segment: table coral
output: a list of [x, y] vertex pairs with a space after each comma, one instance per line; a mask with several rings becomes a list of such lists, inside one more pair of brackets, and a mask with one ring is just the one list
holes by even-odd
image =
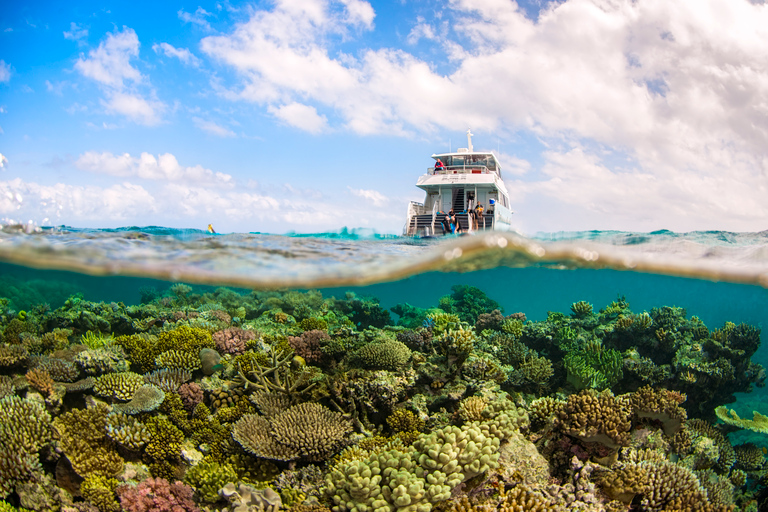
[[164, 391], [170, 393], [177, 392], [180, 386], [188, 381], [193, 377], [189, 370], [182, 368], [162, 368], [144, 375], [144, 379], [145, 383], [151, 384], [155, 385]]
[[191, 372], [201, 368], [201, 362], [199, 354], [199, 351], [191, 352], [179, 349], [181, 350], [170, 350], [160, 353], [155, 359], [155, 365], [159, 368], [168, 368], [179, 369]]
[[135, 391], [130, 401], [124, 404], [115, 404], [112, 409], [117, 412], [121, 412], [126, 414], [133, 415], [143, 412], [149, 412], [157, 409], [164, 399], [165, 394], [161, 389], [154, 385], [150, 384], [144, 384]]
[[112, 413], [107, 415], [106, 431], [110, 439], [125, 447], [135, 451], [140, 450], [150, 439], [150, 433], [146, 426], [135, 418], [123, 413]]
[[288, 461], [299, 459], [311, 461], [321, 461], [326, 460], [343, 446], [352, 430], [351, 422], [338, 413], [333, 412], [318, 403], [303, 403], [291, 407], [275, 416], [267, 417], [247, 413], [234, 425], [232, 435], [246, 450], [256, 456], [268, 459]]

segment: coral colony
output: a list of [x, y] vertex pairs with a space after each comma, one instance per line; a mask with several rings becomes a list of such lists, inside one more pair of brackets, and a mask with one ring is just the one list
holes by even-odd
[[459, 512], [578, 510], [702, 511], [755, 510], [767, 504], [765, 449], [749, 443], [733, 446], [726, 434], [739, 428], [768, 433], [768, 417], [743, 419], [723, 406], [734, 401], [733, 394], [764, 385], [765, 369], [750, 360], [760, 344], [760, 330], [731, 322], [712, 330], [681, 308], [664, 306], [636, 314], [622, 297], [597, 312], [587, 302], [575, 302], [568, 313], [551, 312], [545, 321], [528, 321], [523, 313], [504, 314], [498, 304], [474, 286], [457, 286], [432, 309], [396, 305], [397, 322], [373, 299], [323, 297], [319, 292], [261, 291], [243, 294], [223, 288], [205, 294], [178, 283], [164, 293], [145, 289], [141, 305], [94, 303], [73, 295], [58, 310], [39, 305], [24, 313], [7, 298], [0, 305], [0, 511], [188, 512], [192, 511]]

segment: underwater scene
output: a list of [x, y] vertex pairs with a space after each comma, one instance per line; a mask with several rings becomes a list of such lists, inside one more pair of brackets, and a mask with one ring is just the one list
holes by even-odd
[[422, 240], [355, 231], [309, 235], [231, 234], [154, 227], [98, 230], [4, 226], [0, 240], [0, 511], [120, 512], [267, 511], [323, 512], [746, 511], [768, 510], [768, 403], [765, 386], [768, 351], [761, 343], [768, 320], [768, 233], [580, 232], [523, 237], [500, 233]]

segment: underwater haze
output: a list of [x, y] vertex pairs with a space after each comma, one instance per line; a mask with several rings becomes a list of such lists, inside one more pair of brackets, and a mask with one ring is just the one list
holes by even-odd
[[589, 232], [542, 234], [529, 238], [503, 233], [419, 240], [351, 230], [313, 235], [225, 234], [157, 227], [115, 229], [35, 228], [6, 225], [0, 237], [0, 510], [132, 511], [261, 510], [411, 512], [485, 510], [759, 510], [768, 505], [766, 372], [768, 353], [762, 343], [768, 319], [768, 233]]

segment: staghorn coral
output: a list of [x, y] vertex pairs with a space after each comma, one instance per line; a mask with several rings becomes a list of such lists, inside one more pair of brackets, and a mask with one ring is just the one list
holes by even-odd
[[54, 394], [54, 382], [50, 375], [44, 370], [40, 368], [36, 368], [28, 371], [25, 375], [26, 379], [32, 387], [49, 397]]
[[593, 305], [585, 301], [578, 301], [571, 305], [572, 316], [576, 318], [583, 318], [591, 316], [593, 313]]
[[0, 399], [0, 499], [8, 496], [17, 485], [31, 480], [42, 471], [38, 454], [42, 448], [48, 445], [51, 439], [51, 417], [40, 403], [14, 396], [7, 396]]
[[591, 388], [600, 390], [609, 388], [618, 382], [623, 376], [623, 360], [620, 352], [612, 349], [605, 349], [601, 347], [595, 350], [586, 347], [567, 352], [564, 360], [569, 382], [577, 390]]
[[584, 390], [578, 394], [570, 395], [565, 404], [557, 412], [555, 423], [556, 427], [565, 433], [578, 438], [586, 442], [597, 442], [607, 447], [616, 449], [622, 446], [628, 446], [630, 440], [631, 414], [629, 405], [625, 399], [614, 397], [610, 390], [599, 393], [592, 390]]
[[347, 442], [347, 436], [352, 432], [352, 424], [339, 413], [335, 413], [316, 403], [303, 403], [291, 407], [275, 416], [267, 417], [251, 414], [246, 414], [234, 424], [232, 436], [247, 451], [255, 456], [273, 460], [287, 461], [300, 459], [310, 461], [321, 461], [326, 460]]
[[131, 372], [120, 372], [103, 375], [95, 379], [93, 387], [93, 391], [98, 395], [103, 397], [125, 401], [130, 400], [136, 390], [144, 384], [144, 379], [141, 375]]

